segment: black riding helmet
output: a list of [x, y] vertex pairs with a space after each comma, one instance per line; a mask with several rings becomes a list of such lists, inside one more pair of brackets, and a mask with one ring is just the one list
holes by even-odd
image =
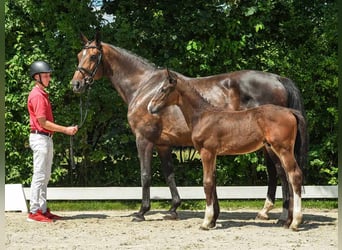
[[51, 73], [52, 71], [52, 70], [48, 64], [46, 62], [42, 61], [36, 61], [32, 63], [30, 67], [30, 75], [33, 79], [35, 74], [44, 73]]

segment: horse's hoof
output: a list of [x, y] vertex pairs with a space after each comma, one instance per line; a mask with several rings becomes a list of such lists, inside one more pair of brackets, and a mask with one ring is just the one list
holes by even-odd
[[258, 213], [255, 219], [258, 220], [269, 220], [269, 218], [267, 214]]
[[286, 222], [284, 222], [283, 226], [285, 229], [289, 229], [290, 225], [290, 223]]
[[178, 220], [179, 218], [177, 213], [175, 212], [169, 212], [171, 213], [166, 215], [162, 218], [165, 220]]
[[278, 219], [276, 222], [276, 224], [284, 226], [285, 224], [285, 220], [281, 219]]
[[136, 214], [133, 214], [132, 222], [140, 222], [145, 221], [145, 217], [142, 215], [138, 213], [134, 213]]

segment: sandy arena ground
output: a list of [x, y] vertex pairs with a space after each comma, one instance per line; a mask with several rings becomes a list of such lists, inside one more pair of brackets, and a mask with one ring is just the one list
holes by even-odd
[[218, 249], [222, 250], [229, 249], [248, 249], [307, 250], [322, 250], [337, 249], [338, 238], [337, 233], [337, 210], [317, 210], [307, 209], [303, 211], [304, 221], [298, 232], [285, 229], [276, 223], [276, 219], [280, 216], [280, 210], [274, 209], [270, 214], [270, 220], [266, 221], [254, 220], [257, 210], [244, 210], [221, 211], [216, 229], [205, 231], [199, 229], [204, 215], [204, 211], [179, 211], [180, 220], [172, 221], [163, 219], [165, 211], [152, 211], [147, 213], [145, 222], [132, 222], [130, 215], [135, 211], [101, 211], [91, 212], [87, 211], [73, 212], [62, 211], [57, 214], [64, 216], [64, 219], [53, 223], [26, 222], [27, 214], [10, 212], [5, 213], [6, 227], [6, 249], [10, 250], [47, 249], [137, 249], [141, 250], [166, 249], [185, 249], [189, 250], [206, 249]]

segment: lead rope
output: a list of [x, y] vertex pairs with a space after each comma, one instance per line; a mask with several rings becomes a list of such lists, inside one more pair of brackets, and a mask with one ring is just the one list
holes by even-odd
[[[82, 96], [80, 96], [80, 102], [79, 106], [80, 114], [80, 122], [78, 126], [78, 129], [80, 129], [84, 124], [88, 114], [89, 98], [90, 87], [89, 89], [88, 87], [87, 92], [85, 108], [85, 112], [83, 115], [83, 107]], [[69, 158], [70, 156], [70, 163], [73, 171], [76, 167], [74, 159], [74, 153], [73, 149], [74, 141], [74, 135], [71, 135], [70, 138], [70, 147], [69, 154], [70, 152]]]

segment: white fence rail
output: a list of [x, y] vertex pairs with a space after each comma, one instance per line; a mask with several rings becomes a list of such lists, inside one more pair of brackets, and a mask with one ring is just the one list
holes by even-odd
[[[140, 200], [142, 195], [142, 191], [141, 187], [64, 187], [52, 187], [48, 189], [48, 199], [51, 200]], [[267, 187], [265, 186], [219, 186], [217, 189], [219, 199], [263, 199], [266, 197]], [[337, 198], [338, 196], [337, 186], [305, 186], [302, 193], [302, 198]], [[205, 199], [203, 187], [192, 187], [178, 187], [179, 192], [182, 199]], [[151, 199], [156, 200], [171, 199], [170, 191], [168, 187], [151, 187]], [[280, 185], [277, 189], [277, 198], [282, 198], [282, 191]], [[29, 188], [24, 188], [25, 195], [29, 198]]]
[[[48, 200], [140, 200], [142, 192], [141, 187], [49, 187], [48, 189], [47, 196]], [[219, 186], [217, 189], [219, 199], [264, 199], [267, 191], [267, 186]], [[29, 200], [30, 194], [30, 188], [23, 188], [21, 184], [5, 184], [5, 211], [18, 211], [27, 212], [27, 200]], [[302, 194], [302, 198], [315, 199], [330, 198], [334, 199], [338, 198], [338, 186], [304, 186]], [[178, 187], [179, 192], [182, 199], [205, 199], [203, 187], [192, 187]], [[157, 200], [172, 199], [168, 187], [151, 187], [150, 193], [152, 200]], [[282, 191], [280, 185], [277, 189], [276, 198], [282, 198]]]

